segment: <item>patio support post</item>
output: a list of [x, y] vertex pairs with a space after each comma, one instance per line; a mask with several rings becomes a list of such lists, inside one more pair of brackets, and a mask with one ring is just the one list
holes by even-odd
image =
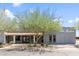
[[13, 43], [16, 43], [15, 36], [14, 34], [13, 39]]
[[4, 34], [4, 45], [6, 42], [6, 36]]
[[21, 34], [20, 38], [21, 44], [22, 42], [22, 36]]
[[35, 44], [35, 34], [33, 37], [33, 41]]

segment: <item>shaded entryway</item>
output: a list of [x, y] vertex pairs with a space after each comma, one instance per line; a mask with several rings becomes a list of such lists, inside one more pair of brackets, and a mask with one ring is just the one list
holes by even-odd
[[44, 42], [43, 39], [43, 35], [39, 34], [38, 36], [36, 33], [7, 33], [5, 36], [5, 43], [10, 43], [10, 42], [18, 44], [23, 43], [27, 43], [28, 45], [28, 43], [32, 44], [35, 43], [40, 44]]
[[35, 41], [39, 44], [44, 43], [44, 41], [43, 36], [38, 35], [40, 36], [37, 37], [36, 35]]
[[19, 35], [15, 36], [16, 43], [33, 43], [33, 36], [24, 36]]
[[13, 41], [13, 36], [11, 36], [7, 35], [6, 38], [6, 43], [12, 43]]

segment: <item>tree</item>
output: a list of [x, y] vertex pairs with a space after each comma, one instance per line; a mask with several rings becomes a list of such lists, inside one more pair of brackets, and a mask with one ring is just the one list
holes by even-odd
[[16, 20], [15, 18], [13, 19], [12, 20], [5, 15], [5, 10], [3, 9], [1, 10], [0, 11], [0, 30], [3, 31], [11, 32], [16, 31], [16, 23], [17, 25]]
[[[40, 13], [40, 11], [41, 10], [37, 9], [31, 13], [29, 11], [29, 14], [24, 14], [28, 16], [24, 16], [20, 21], [20, 27], [21, 27], [23, 31], [36, 32], [38, 34], [39, 32], [43, 33], [44, 36], [44, 33], [54, 31], [61, 31], [62, 28], [59, 20], [55, 21], [55, 19], [52, 19], [55, 17], [49, 17], [52, 15], [48, 15], [51, 13]], [[39, 39], [40, 37], [36, 38], [38, 39], [37, 42]], [[48, 11], [47, 10], [47, 12], [48, 12]], [[38, 36], [39, 35], [37, 35], [37, 36]]]
[[61, 31], [62, 28], [59, 20], [55, 20], [55, 17], [51, 15], [53, 15], [54, 14], [50, 14], [50, 10], [49, 9], [43, 12], [41, 12], [41, 11], [38, 7], [37, 9], [31, 12], [30, 11], [24, 12], [23, 11], [23, 15], [15, 15], [15, 17], [12, 21], [11, 19], [6, 17], [5, 14], [5, 10], [0, 11], [0, 30], [6, 31], [9, 32], [21, 31], [22, 32], [36, 32], [37, 33], [36, 38], [37, 36], [37, 41], [34, 43], [37, 43], [39, 39], [41, 36], [40, 37], [38, 33], [41, 32], [44, 36], [44, 33], [54, 31], [54, 32], [57, 31]]
[[75, 23], [77, 24], [73, 27], [75, 27], [75, 29], [79, 30], [79, 21]]

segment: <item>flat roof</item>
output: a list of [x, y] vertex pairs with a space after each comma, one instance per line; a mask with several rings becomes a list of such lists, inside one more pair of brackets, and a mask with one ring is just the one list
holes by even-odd
[[42, 35], [42, 33], [11, 33], [5, 32], [4, 35]]

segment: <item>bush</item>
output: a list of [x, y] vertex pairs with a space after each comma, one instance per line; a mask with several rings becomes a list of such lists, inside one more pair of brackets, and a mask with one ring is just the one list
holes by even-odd
[[11, 40], [9, 44], [13, 44], [13, 40], [12, 42]]
[[28, 44], [28, 47], [34, 47], [30, 44]]
[[33, 47], [36, 47], [38, 45], [34, 44]]
[[4, 45], [0, 45], [0, 48], [4, 47], [2, 46]]
[[41, 46], [44, 47], [48, 47], [48, 44], [46, 44], [42, 43]]
[[0, 48], [4, 47], [3, 46], [2, 42], [1, 44], [0, 42]]
[[3, 44], [1, 43], [0, 43], [1, 46]]
[[44, 46], [46, 44], [42, 43], [41, 42], [41, 46]]

